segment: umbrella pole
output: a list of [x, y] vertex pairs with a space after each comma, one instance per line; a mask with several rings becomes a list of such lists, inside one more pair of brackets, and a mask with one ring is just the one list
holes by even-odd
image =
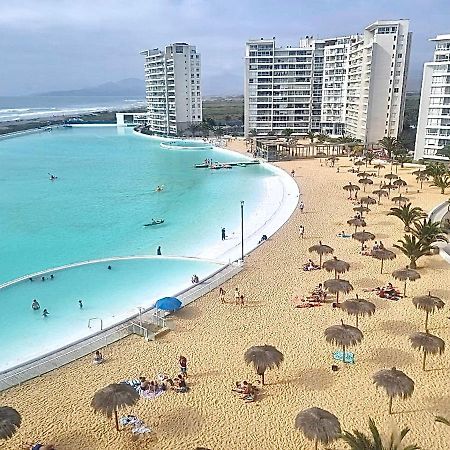
[[383, 271], [383, 265], [384, 261], [382, 258], [381, 263], [381, 272], [380, 272], [382, 275]]
[[428, 332], [428, 321], [429, 313], [430, 312], [426, 311], [426, 315], [425, 326], [425, 331]]
[[404, 287], [404, 297], [406, 297], [406, 287], [407, 281], [405, 278]]
[[360, 315], [356, 314], [356, 326], [358, 329], [358, 322], [359, 316]]
[[392, 414], [392, 404], [393, 398], [391, 395], [389, 398], [389, 414]]
[[318, 440], [316, 437], [315, 444], [315, 450], [318, 450]]
[[319, 264], [321, 268], [322, 266], [322, 254], [320, 254], [319, 257]]
[[339, 291], [335, 294], [337, 295], [336, 298], [336, 303], [339, 304]]
[[426, 356], [427, 354], [425, 350], [423, 353], [423, 361], [422, 368], [425, 372], [426, 359]]
[[116, 407], [114, 411], [115, 415], [115, 422], [116, 430], [119, 431], [118, 415], [117, 409]]
[[343, 345], [343, 353], [342, 357], [343, 359], [342, 360], [344, 364], [345, 362], [345, 345]]

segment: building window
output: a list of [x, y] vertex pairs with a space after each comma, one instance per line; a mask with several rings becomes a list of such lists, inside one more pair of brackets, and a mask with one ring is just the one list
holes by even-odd
[[394, 88], [394, 93], [398, 93], [399, 92], [399, 88]]
[[402, 58], [403, 55], [402, 54], [398, 54], [398, 58]]

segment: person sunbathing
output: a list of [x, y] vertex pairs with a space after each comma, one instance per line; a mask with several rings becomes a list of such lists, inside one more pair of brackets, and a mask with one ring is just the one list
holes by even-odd
[[25, 442], [22, 446], [23, 449], [28, 450], [56, 450], [56, 448], [54, 444], [43, 444], [38, 442], [36, 443], [31, 443]]
[[185, 379], [182, 374], [180, 374], [175, 378], [174, 383], [174, 387], [173, 385], [172, 389], [179, 393], [183, 393], [187, 392], [188, 388]]
[[321, 282], [319, 285], [315, 287], [310, 298], [313, 302], [314, 301], [320, 302], [325, 301], [326, 297], [326, 293], [322, 286]]
[[316, 270], [320, 269], [320, 266], [316, 265], [310, 258], [307, 263], [303, 265], [303, 270], [305, 271], [309, 271]]
[[146, 391], [149, 390], [151, 382], [147, 380], [146, 381], [146, 377], [141, 377], [143, 376], [139, 377], [140, 384], [139, 386], [142, 391]]

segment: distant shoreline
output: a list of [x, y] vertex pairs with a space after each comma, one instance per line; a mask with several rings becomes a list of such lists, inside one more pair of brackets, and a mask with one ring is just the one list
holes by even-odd
[[93, 111], [88, 113], [75, 113], [68, 115], [57, 115], [50, 117], [46, 117], [0, 122], [0, 135], [5, 135], [30, 130], [43, 128], [51, 126], [66, 124], [100, 124], [115, 123], [116, 119], [115, 116], [116, 112], [122, 112], [131, 113], [144, 112], [143, 107], [137, 107], [133, 108], [114, 108], [106, 110]]

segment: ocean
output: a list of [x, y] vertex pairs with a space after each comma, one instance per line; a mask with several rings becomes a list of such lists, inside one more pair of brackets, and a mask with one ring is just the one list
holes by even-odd
[[75, 114], [86, 113], [97, 111], [128, 109], [145, 106], [145, 99], [131, 96], [126, 97], [120, 96], [26, 96], [4, 97], [0, 97], [0, 122], [11, 121], [16, 121], [40, 118], [50, 118], [54, 116], [67, 116], [68, 118]]

